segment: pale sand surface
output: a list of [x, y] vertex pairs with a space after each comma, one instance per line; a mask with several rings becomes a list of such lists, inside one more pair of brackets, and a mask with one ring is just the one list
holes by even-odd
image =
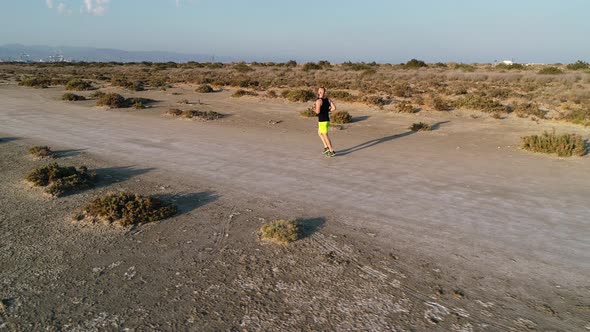
[[[464, 328], [479, 330], [524, 329], [533, 326], [542, 330], [583, 330], [590, 314], [590, 221], [588, 217], [589, 157], [563, 159], [519, 151], [519, 136], [549, 130], [577, 132], [588, 138], [589, 131], [583, 127], [518, 119], [494, 120], [484, 115], [476, 120], [457, 110], [449, 113], [420, 112], [414, 115], [393, 114], [356, 104], [340, 104], [339, 109], [350, 111], [357, 121], [331, 133], [338, 156], [329, 160], [321, 155], [321, 145], [315, 133], [315, 119], [301, 118], [298, 114], [306, 105], [254, 98], [233, 99], [229, 91], [206, 95], [190, 93], [190, 87], [132, 94], [159, 100], [154, 108], [136, 111], [105, 110], [92, 106], [94, 102], [66, 103], [57, 100], [63, 91], [54, 88], [41, 90], [2, 86], [0, 90], [0, 132], [2, 136], [20, 138], [8, 144], [15, 155], [28, 144], [41, 143], [65, 149], [81, 149], [81, 160], [104, 167], [129, 167], [140, 170], [137, 179], [191, 193], [217, 193], [216, 202], [194, 211], [209, 210], [211, 223], [220, 225], [234, 211], [256, 210], [265, 218], [280, 217], [303, 218], [322, 221], [323, 228], [308, 239], [310, 252], [324, 248], [331, 234], [337, 236], [341, 249], [327, 250], [359, 264], [359, 272], [368, 267], [373, 280], [364, 288], [357, 274], [337, 289], [343, 290], [357, 283], [362, 290], [352, 303], [364, 302], [367, 311], [377, 315], [362, 317], [367, 324], [355, 328], [386, 329], [396, 326], [396, 318], [380, 319], [396, 311], [395, 305], [407, 297], [415, 304], [397, 326], [400, 330]], [[230, 328], [258, 329], [255, 320], [276, 322], [277, 318], [260, 314], [249, 323], [242, 323], [247, 315], [237, 307], [216, 325], [206, 317], [197, 319], [209, 329]], [[161, 113], [171, 107], [212, 110], [231, 116], [215, 122], [191, 121], [162, 117]], [[223, 226], [221, 232], [244, 231], [243, 248], [232, 242], [235, 250], [253, 250], [259, 219], [243, 217], [238, 226]], [[428, 300], [464, 310], [467, 314], [448, 313], [458, 321], [427, 322]], [[355, 329], [345, 317], [326, 322], [294, 321], [282, 327]], [[373, 298], [375, 287], [394, 287], [382, 293], [398, 291], [400, 281], [408, 294], [416, 289], [416, 296], [387, 297], [394, 302], [384, 305], [386, 298]], [[413, 122], [440, 123], [433, 132], [414, 133], [405, 129]], [[129, 313], [119, 315], [117, 324], [131, 328], [141, 320]], [[286, 298], [269, 300], [265, 305], [285, 313]], [[328, 292], [322, 300], [340, 302], [350, 296]], [[145, 229], [143, 234], [169, 228], [175, 223], [162, 223]], [[400, 258], [389, 269], [381, 258], [393, 253]], [[200, 100], [204, 105], [176, 105], [176, 99]], [[323, 273], [325, 266], [301, 267], [308, 273]], [[170, 314], [154, 325], [175, 317], [177, 325], [187, 321]], [[4, 283], [2, 297], [17, 292]], [[56, 321], [63, 323], [72, 311], [64, 310]], [[304, 290], [291, 285], [293, 293], [304, 299]], [[210, 276], [202, 279], [213, 284], [225, 284]], [[214, 302], [234, 301], [226, 293]], [[74, 198], [67, 198], [72, 208], [81, 204]], [[440, 295], [433, 289], [440, 285], [447, 290]], [[170, 96], [170, 91], [183, 91], [186, 95]], [[467, 296], [457, 295], [452, 289], [460, 288]], [[395, 271], [405, 271], [406, 278], [400, 278]], [[493, 310], [478, 303], [494, 303]], [[297, 261], [304, 254], [291, 252]], [[269, 124], [268, 120], [282, 120], [277, 125]], [[258, 287], [265, 282], [249, 280]], [[132, 187], [136, 178], [126, 180]], [[193, 225], [193, 232], [203, 229]]]

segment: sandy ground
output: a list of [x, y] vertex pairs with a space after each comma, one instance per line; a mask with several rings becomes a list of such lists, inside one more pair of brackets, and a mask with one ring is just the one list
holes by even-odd
[[[588, 130], [563, 124], [516, 119], [495, 120], [483, 115], [475, 119], [465, 112], [396, 114], [360, 105], [342, 104], [338, 108], [350, 111], [357, 120], [332, 134], [339, 157], [323, 158], [314, 120], [297, 116], [306, 105], [254, 98], [230, 99], [231, 91], [209, 94], [194, 94], [188, 86], [160, 92], [123, 93], [160, 100], [152, 109], [136, 111], [106, 110], [94, 107], [92, 102], [66, 103], [58, 100], [63, 91], [55, 89], [34, 90], [7, 85], [0, 87], [1, 179], [1, 288], [0, 327], [17, 330], [52, 328], [56, 330], [137, 329], [242, 330], [310, 329], [323, 330], [534, 330], [581, 331], [590, 329], [590, 223], [588, 219], [589, 157], [564, 159], [522, 152], [517, 146], [521, 135], [549, 130], [576, 131], [588, 138]], [[100, 192], [122, 189], [162, 195], [181, 204], [181, 214], [173, 219], [127, 231], [73, 224], [66, 220], [83, 203]], [[63, 151], [58, 162], [98, 169], [103, 182], [97, 189], [55, 200], [47, 199], [21, 182], [24, 173], [39, 163], [27, 159], [26, 147], [42, 143]], [[287, 247], [268, 246], [257, 241], [256, 231], [264, 221], [279, 218], [298, 218], [308, 225], [306, 239]], [[164, 118], [161, 113], [171, 107], [217, 111], [230, 116], [215, 123]], [[416, 120], [439, 124], [433, 132], [414, 133], [405, 129]], [[200, 105], [178, 105], [174, 101], [186, 98]]]

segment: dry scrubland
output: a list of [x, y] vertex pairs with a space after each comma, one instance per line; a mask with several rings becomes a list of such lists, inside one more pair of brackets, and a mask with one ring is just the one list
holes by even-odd
[[[123, 286], [140, 272], [153, 285], [163, 285], [158, 291], [174, 298], [172, 308], [150, 312], [155, 317], [145, 326], [141, 318], [150, 309], [138, 308], [136, 313], [118, 312], [117, 294], [106, 294], [113, 307], [110, 318], [97, 311], [84, 318], [72, 308], [81, 303], [93, 309], [92, 299], [101, 297], [106, 287], [97, 283], [85, 294], [77, 294], [73, 303], [57, 308], [57, 319], [52, 308], [41, 308], [43, 322], [35, 327], [63, 324], [65, 328], [83, 325], [78, 322], [65, 322], [65, 317], [73, 316], [94, 326], [137, 326], [167, 328], [197, 324], [211, 330], [241, 327], [247, 329], [280, 328], [385, 330], [397, 324], [415, 327], [419, 330], [434, 329], [461, 331], [484, 330], [525, 330], [537, 328], [526, 309], [511, 311], [527, 301], [513, 295], [513, 303], [499, 295], [494, 298], [496, 305], [479, 296], [477, 281], [469, 285], [468, 296], [453, 275], [442, 277], [439, 269], [422, 262], [408, 261], [401, 269], [399, 258], [392, 253], [370, 254], [371, 246], [363, 253], [355, 253], [350, 242], [338, 243], [317, 231], [325, 221], [284, 219], [286, 215], [276, 214], [253, 226], [250, 207], [235, 208], [226, 203], [209, 210], [211, 223], [186, 226], [199, 236], [199, 250], [174, 249], [179, 256], [175, 266], [188, 266], [182, 284], [177, 276], [154, 275], [152, 266], [127, 258], [123, 281], [112, 273], [119, 266], [100, 255], [102, 266], [96, 267], [93, 261], [80, 260], [89, 274], [77, 278], [61, 275], [68, 282], [78, 284], [104, 275]], [[463, 111], [475, 120], [481, 117], [494, 119], [527, 118], [538, 123], [565, 122], [583, 128], [590, 125], [590, 70], [586, 63], [552, 66], [433, 64], [412, 60], [405, 64], [346, 63], [335, 65], [325, 62], [298, 64], [294, 63], [152, 63], [0, 64], [0, 81], [35, 88], [59, 86], [68, 91], [60, 97], [65, 103], [92, 100], [99, 107], [145, 109], [156, 100], [126, 96], [124, 91], [166, 90], [179, 85], [190, 86], [195, 95], [182, 95], [163, 115], [185, 119], [217, 120], [227, 115], [222, 112], [180, 109], [192, 105], [201, 105], [200, 94], [214, 94], [230, 87], [233, 91], [232, 98], [283, 99], [290, 103], [307, 103], [315, 98], [314, 87], [325, 86], [334, 100], [351, 105], [375, 106], [375, 111], [407, 113]], [[24, 146], [10, 142], [4, 143], [2, 163], [4, 180], [12, 187], [0, 192], [18, 213], [35, 213], [27, 219], [39, 219], [55, 201], [64, 202], [70, 209], [61, 209], [49, 223], [59, 231], [66, 217], [82, 224], [102, 223], [127, 227], [165, 219], [177, 227], [177, 219], [189, 219], [186, 209], [171, 203], [178, 198], [161, 200], [148, 195], [152, 192], [126, 179], [116, 186], [109, 179], [113, 174], [96, 174], [97, 167], [86, 168], [83, 158], [65, 160], [48, 146]], [[536, 152], [554, 153], [561, 157], [582, 156], [587, 153], [587, 143], [580, 134], [541, 132], [536, 135], [521, 137], [521, 148]], [[560, 327], [562, 317], [570, 317], [565, 305], [556, 312], [550, 304], [534, 302], [525, 304], [534, 311], [540, 326]], [[146, 232], [132, 249], [135, 253], [150, 251], [147, 242], [157, 248], [148, 261], [170, 256], [167, 242], [161, 243], [159, 236]], [[12, 311], [19, 306], [17, 299], [6, 298], [0, 307], [0, 326], [5, 320], [14, 327], [23, 327]], [[140, 306], [154, 302], [148, 292], [125, 287], [125, 294], [140, 297]], [[408, 122], [410, 131], [437, 131], [439, 124]], [[332, 122], [339, 125], [355, 121], [347, 111], [332, 113]], [[11, 280], [34, 299], [37, 293], [25, 291], [35, 280]], [[115, 251], [128, 246], [117, 234], [102, 250], [109, 252], [110, 242], [117, 244]], [[200, 232], [226, 218], [212, 238]], [[60, 279], [57, 272], [38, 289], [49, 290]], [[18, 185], [24, 181], [44, 189], [27, 191]], [[23, 210], [19, 199], [37, 207], [32, 212]], [[171, 228], [166, 231], [171, 239], [186, 236]], [[314, 319], [298, 317], [297, 312], [309, 315], [309, 309], [318, 313]], [[316, 116], [302, 104], [300, 116]], [[66, 251], [76, 252], [85, 246], [73, 243]], [[231, 226], [238, 239], [225, 240]], [[151, 223], [155, 229], [165, 230], [167, 223]], [[18, 247], [18, 235], [9, 242], [12, 250]], [[51, 232], [41, 224], [30, 229]], [[173, 325], [157, 325], [166, 320], [175, 320]], [[33, 238], [23, 228], [21, 238]], [[203, 303], [203, 308], [187, 305], [193, 302]], [[188, 239], [181, 246], [193, 245], [193, 239]], [[59, 289], [70, 293], [66, 282]], [[30, 312], [24, 321], [36, 320]], [[192, 285], [193, 290], [184, 289], [183, 283]], [[137, 233], [125, 233], [127, 238], [134, 238]], [[197, 220], [206, 214], [197, 210]], [[205, 268], [214, 265], [221, 271]], [[573, 319], [583, 316], [576, 312]], [[43, 192], [53, 198], [43, 198]]]
[[[197, 94], [215, 93], [227, 87], [237, 89], [231, 97], [253, 97], [265, 99], [282, 98], [290, 102], [306, 102], [315, 99], [314, 87], [326, 86], [332, 98], [338, 101], [373, 105], [385, 111], [408, 113], [431, 111], [443, 112], [455, 109], [488, 113], [494, 119], [502, 120], [512, 116], [539, 121], [563, 121], [584, 126], [590, 126], [590, 66], [582, 61], [566, 65], [505, 65], [441, 63], [429, 64], [414, 59], [404, 64], [395, 65], [370, 63], [355, 63], [331, 64], [327, 61], [299, 64], [293, 61], [285, 63], [185, 63], [127, 63], [25, 64], [1, 64], [0, 69], [0, 80], [17, 81], [19, 85], [39, 88], [60, 85], [71, 91], [95, 90], [87, 97], [71, 92], [65, 93], [61, 98], [66, 101], [96, 100], [96, 106], [143, 109], [155, 101], [144, 98], [129, 98], [113, 92], [106, 93], [97, 89], [110, 86], [123, 88], [132, 91], [143, 91], [149, 89], [165, 90], [177, 84], [193, 84]], [[569, 151], [576, 155], [583, 155], [586, 150], [584, 141], [579, 137], [572, 137], [577, 146], [561, 141], [561, 146], [543, 148], [548, 145], [534, 146], [535, 142], [525, 138], [522, 147], [536, 152]], [[217, 119], [224, 116], [217, 112], [183, 111], [173, 108], [165, 114], [185, 118]], [[352, 118], [346, 111], [332, 114], [332, 123], [339, 124], [351, 122]], [[315, 117], [311, 110], [302, 108], [301, 116]], [[183, 98], [177, 103], [191, 105], [190, 100]], [[573, 154], [559, 153], [560, 157]]]

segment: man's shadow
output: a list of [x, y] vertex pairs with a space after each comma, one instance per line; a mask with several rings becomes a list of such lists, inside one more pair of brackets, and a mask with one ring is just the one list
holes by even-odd
[[[342, 156], [361, 150], [372, 147], [376, 145], [396, 139], [404, 137], [416, 133], [415, 131], [409, 130], [406, 132], [402, 133], [371, 140], [355, 146], [347, 149], [338, 151], [337, 155]], [[445, 121], [439, 122], [431, 125], [432, 130], [438, 130], [442, 124], [447, 123], [451, 121]]]

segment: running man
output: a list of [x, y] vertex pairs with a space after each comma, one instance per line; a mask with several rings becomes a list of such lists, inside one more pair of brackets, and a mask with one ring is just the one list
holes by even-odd
[[324, 146], [324, 154], [328, 157], [333, 157], [335, 153], [330, 139], [328, 133], [330, 125], [330, 112], [336, 110], [336, 106], [331, 99], [325, 97], [326, 91], [324, 87], [320, 87], [318, 90], [318, 97], [315, 103], [313, 110], [318, 116], [318, 134], [320, 137]]

